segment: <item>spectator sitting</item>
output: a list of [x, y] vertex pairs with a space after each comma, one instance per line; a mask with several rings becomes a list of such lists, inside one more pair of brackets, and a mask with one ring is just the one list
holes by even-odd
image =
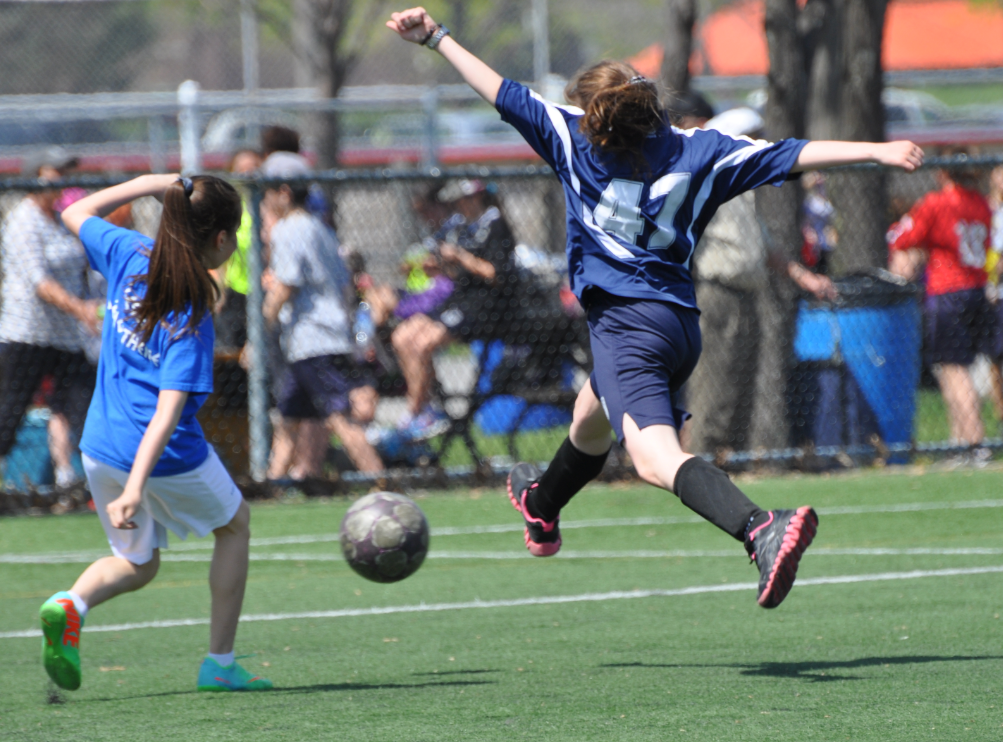
[[[53, 375], [54, 387], [50, 402], [51, 412], [64, 415], [70, 428], [81, 428], [93, 387], [93, 367], [84, 356], [80, 325], [93, 335], [100, 330], [99, 301], [86, 299], [85, 277], [89, 265], [81, 244], [56, 218], [55, 205], [61, 194], [57, 186], [28, 195], [10, 212], [2, 228], [3, 283], [0, 292], [3, 297], [0, 326], [0, 459], [5, 457], [14, 443], [16, 432], [37, 389], [47, 374]], [[77, 161], [60, 148], [52, 147], [24, 165], [25, 175], [56, 184]], [[57, 456], [57, 480], [61, 485], [71, 483], [77, 476], [64, 466], [69, 460], [69, 450]], [[79, 388], [87, 390], [82, 394], [72, 393]]]
[[519, 279], [514, 260], [514, 241], [510, 227], [483, 183], [476, 180], [462, 180], [449, 185], [438, 195], [442, 202], [455, 201], [458, 213], [464, 218], [437, 240], [437, 256], [444, 272], [454, 283], [453, 293], [446, 302], [429, 314], [419, 313], [408, 317], [394, 330], [391, 339], [407, 384], [408, 411], [398, 425], [416, 439], [432, 437], [449, 426], [442, 413], [431, 409], [429, 401], [434, 372], [432, 361], [434, 352], [448, 342], [496, 339], [509, 331], [519, 305]]
[[[381, 472], [383, 464], [359, 423], [370, 416], [376, 390], [365, 381], [354, 358], [350, 316], [346, 308], [346, 292], [349, 287], [349, 276], [338, 254], [338, 243], [333, 231], [305, 209], [308, 189], [300, 185], [268, 188], [262, 204], [276, 220], [270, 230], [270, 266], [263, 282], [266, 292], [263, 313], [269, 325], [280, 321], [282, 349], [288, 365], [279, 383], [278, 408], [281, 415], [277, 433], [292, 441], [292, 430], [281, 430], [303, 419], [324, 419], [330, 431], [340, 438], [346, 452], [360, 472]], [[300, 156], [282, 152], [269, 156], [262, 167], [262, 176], [279, 178], [304, 178], [311, 172]]]
[[359, 287], [371, 309], [374, 323], [381, 327], [390, 322], [392, 330], [399, 321], [407, 319], [415, 314], [431, 314], [450, 297], [454, 288], [452, 280], [442, 273], [440, 262], [435, 254], [439, 240], [444, 238], [449, 230], [464, 224], [463, 216], [454, 212], [449, 203], [439, 200], [442, 184], [434, 184], [413, 195], [412, 206], [423, 239], [421, 244], [415, 244], [405, 253], [400, 268], [405, 277], [405, 290], [399, 293], [390, 286], [373, 284], [367, 276]]

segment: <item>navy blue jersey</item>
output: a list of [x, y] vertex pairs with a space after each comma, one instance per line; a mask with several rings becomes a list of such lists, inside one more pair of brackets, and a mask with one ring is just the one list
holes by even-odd
[[504, 80], [495, 104], [503, 119], [514, 126], [541, 157], [554, 169], [563, 184], [567, 206], [567, 248], [572, 289], [579, 298], [591, 286], [621, 297], [669, 301], [689, 307], [696, 307], [690, 263], [694, 248], [718, 206], [741, 193], [764, 184], [783, 185], [807, 141], [792, 139], [772, 143], [725, 135], [711, 130], [680, 130], [669, 126], [645, 140], [643, 154], [648, 169], [638, 174], [632, 164], [598, 152], [578, 129], [582, 109], [552, 104], [519, 83]]

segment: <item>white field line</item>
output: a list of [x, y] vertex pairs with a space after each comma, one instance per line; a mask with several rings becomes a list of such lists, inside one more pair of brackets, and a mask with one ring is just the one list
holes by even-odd
[[[1003, 508], [1003, 500], [981, 500], [977, 501], [912, 503], [887, 505], [816, 508], [818, 514], [824, 516], [947, 510], [960, 509]], [[588, 528], [691, 524], [706, 522], [699, 516], [612, 518], [562, 522], [560, 527], [564, 530]], [[504, 524], [458, 527], [436, 527], [431, 529], [431, 535], [435, 537], [497, 533], [521, 532], [524, 527], [522, 523], [513, 522]], [[336, 533], [251, 538], [251, 547], [262, 547], [283, 545], [338, 542], [340, 536]], [[67, 558], [92, 560], [107, 555], [107, 551], [92, 551], [42, 553], [30, 555], [30, 559], [45, 559], [56, 560]], [[213, 549], [213, 540], [173, 543], [169, 549], [174, 552], [191, 551], [207, 551]], [[20, 554], [0, 554], [0, 563], [19, 563]], [[71, 563], [57, 561], [43, 562], [30, 561], [22, 563]]]
[[[517, 599], [487, 601], [477, 600], [462, 602], [407, 605], [288, 613], [252, 614], [241, 616], [241, 622], [275, 621], [301, 619], [317, 619], [451, 611], [474, 609], [485, 609], [605, 601], [659, 597], [672, 597], [710, 593], [756, 590], [757, 583], [736, 583], [699, 586], [677, 589], [634, 590], [559, 596], [546, 596]], [[1003, 565], [983, 567], [835, 576], [802, 579], [796, 583], [796, 587], [904, 580], [913, 579], [1003, 573]], [[84, 632], [120, 632], [148, 628], [166, 628], [209, 624], [208, 617], [90, 626], [84, 628]], [[39, 629], [0, 632], [0, 639], [17, 638], [36, 638], [42, 635]]]
[[[1003, 500], [980, 500], [978, 501], [910, 503], [887, 505], [816, 508], [818, 513], [825, 516], [989, 508], [1003, 508]], [[612, 518], [562, 522], [560, 527], [565, 530], [588, 528], [691, 524], [706, 522], [699, 516]], [[0, 563], [52, 564], [89, 562], [108, 554], [106, 550], [25, 554], [0, 554]], [[440, 527], [430, 529], [433, 537], [495, 533], [521, 532], [524, 526], [519, 522], [502, 524], [461, 527]], [[261, 547], [296, 544], [327, 543], [340, 541], [337, 533], [251, 538], [251, 547]], [[213, 540], [173, 543], [170, 548], [172, 556], [163, 555], [164, 561], [203, 561], [199, 559], [184, 559], [176, 552], [213, 550]], [[252, 555], [252, 559], [267, 560], [265, 555]], [[316, 559], [321, 557], [304, 557], [303, 560]], [[668, 556], [676, 556], [676, 553], [664, 553]], [[690, 553], [694, 557], [700, 554]], [[711, 556], [718, 554], [706, 553]]]
[[[559, 559], [622, 559], [721, 558], [745, 557], [741, 549], [724, 550], [564, 550], [555, 556]], [[822, 556], [1003, 556], [1003, 548], [980, 547], [936, 548], [817, 548], [808, 553], [813, 557]], [[0, 563], [44, 565], [61, 564], [88, 564], [107, 552], [69, 552], [65, 553], [29, 555], [0, 554]], [[517, 560], [534, 558], [524, 551], [433, 551], [428, 553], [428, 559], [485, 560]], [[320, 553], [250, 553], [250, 561], [339, 562], [344, 559], [338, 550]], [[161, 562], [186, 562], [209, 563], [212, 556], [205, 554], [177, 554], [162, 550]]]

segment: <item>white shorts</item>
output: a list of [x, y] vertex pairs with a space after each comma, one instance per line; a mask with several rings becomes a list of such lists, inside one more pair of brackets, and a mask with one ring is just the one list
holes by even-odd
[[105, 507], [121, 495], [130, 473], [99, 462], [83, 454], [82, 461], [96, 509], [114, 555], [138, 565], [152, 560], [154, 549], [167, 547], [167, 528], [184, 541], [190, 532], [201, 538], [232, 520], [242, 501], [241, 493], [211, 447], [208, 457], [198, 468], [182, 474], [149, 478], [140, 507], [133, 518], [136, 529], [116, 529], [111, 524]]

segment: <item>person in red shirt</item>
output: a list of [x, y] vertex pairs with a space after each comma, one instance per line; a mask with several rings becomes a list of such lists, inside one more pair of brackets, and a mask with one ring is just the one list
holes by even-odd
[[954, 440], [973, 446], [980, 445], [984, 435], [978, 396], [969, 369], [977, 353], [985, 353], [991, 357], [999, 355], [995, 346], [995, 314], [985, 295], [986, 275], [985, 268], [990, 235], [991, 213], [987, 200], [978, 192], [975, 176], [965, 168], [944, 168], [936, 174], [942, 189], [926, 195], [889, 231], [890, 270], [911, 279], [916, 276], [921, 265], [926, 262], [926, 295], [924, 309], [924, 360], [937, 377], [948, 411]]

